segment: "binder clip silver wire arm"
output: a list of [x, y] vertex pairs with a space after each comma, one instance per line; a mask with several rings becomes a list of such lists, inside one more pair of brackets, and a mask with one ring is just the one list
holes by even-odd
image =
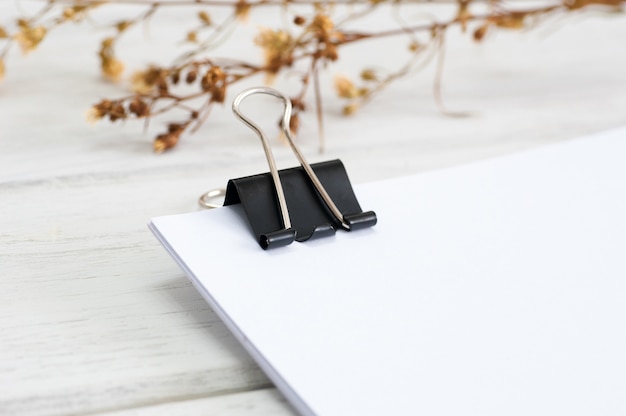
[[[377, 220], [374, 211], [362, 212], [355, 197], [345, 170], [340, 161], [324, 162], [310, 166], [296, 144], [289, 128], [292, 111], [292, 104], [288, 97], [271, 88], [265, 87], [254, 87], [244, 91], [237, 96], [232, 105], [232, 110], [237, 117], [257, 134], [262, 143], [269, 167], [271, 179], [278, 204], [280, 223], [275, 231], [265, 231], [258, 233], [260, 245], [265, 249], [289, 244], [294, 241], [303, 241], [310, 238], [331, 235], [337, 227], [350, 231], [375, 225]], [[260, 127], [241, 112], [240, 107], [244, 100], [254, 94], [266, 94], [281, 99], [284, 105], [284, 110], [281, 122], [281, 128], [300, 164], [301, 168], [278, 170], [268, 139]], [[262, 204], [246, 204], [243, 199], [260, 198], [251, 192], [257, 192], [263, 174], [229, 181], [224, 205], [242, 202], [255, 233], [259, 227], [255, 225], [255, 221], [260, 221], [256, 211], [263, 211]], [[290, 198], [286, 198], [283, 182], [288, 182]], [[287, 199], [291, 199], [291, 203], [299, 207], [295, 210], [290, 211]], [[252, 189], [243, 183], [250, 181], [257, 181]], [[298, 217], [297, 226], [293, 226], [292, 216]], [[308, 179], [308, 184], [302, 183], [302, 177]], [[308, 217], [317, 217], [316, 221]], [[311, 226], [310, 221], [317, 222]], [[319, 175], [325, 178], [321, 181]]]

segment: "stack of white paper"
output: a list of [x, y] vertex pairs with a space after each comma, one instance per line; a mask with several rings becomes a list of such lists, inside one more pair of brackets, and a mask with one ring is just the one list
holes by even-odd
[[376, 211], [379, 221], [377, 227], [352, 233], [338, 231], [335, 237], [293, 245], [272, 251], [263, 251], [257, 244], [241, 211], [234, 207], [152, 219], [151, 229], [240, 341], [301, 413], [327, 415], [405, 414], [428, 415], [626, 415], [626, 128], [475, 164], [355, 187], [362, 207]]

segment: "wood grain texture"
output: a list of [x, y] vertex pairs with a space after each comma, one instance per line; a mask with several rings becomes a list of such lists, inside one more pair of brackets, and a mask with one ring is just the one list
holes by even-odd
[[[15, 220], [4, 223], [1, 236], [3, 279], [0, 297], [0, 351], [2, 358], [0, 409], [7, 414], [62, 414], [99, 411], [207, 395], [267, 387], [269, 382], [155, 241], [145, 226], [151, 204], [168, 205], [157, 199], [146, 202], [144, 191], [154, 195], [164, 186], [126, 180], [100, 181], [88, 177], [85, 181], [77, 180], [72, 183], [56, 180], [4, 190], [9, 196], [0, 210], [2, 218]], [[164, 188], [182, 188], [176, 183]], [[172, 201], [185, 200], [173, 194]]]
[[244, 415], [256, 415], [289, 416], [295, 414], [276, 389], [263, 389], [262, 390], [233, 394], [222, 395], [214, 397], [178, 402], [167, 403], [159, 405], [102, 414], [102, 416], [157, 416], [161, 415], [170, 416], [197, 414], [228, 416]]
[[[101, 34], [94, 32], [77, 38], [73, 27], [56, 31], [40, 50], [25, 58], [12, 53], [7, 65], [7, 77], [0, 89], [0, 274], [0, 415], [53, 415], [107, 413], [111, 415], [212, 414], [291, 414], [290, 408], [145, 227], [150, 217], [192, 211], [201, 192], [224, 185], [227, 179], [267, 170], [257, 138], [230, 115], [228, 108], [217, 108], [211, 120], [196, 136], [186, 138], [174, 152], [156, 157], [150, 150], [150, 135], [142, 135], [139, 125], [93, 127], [85, 124], [82, 114], [98, 98], [123, 94], [124, 85], [113, 87], [98, 81], [94, 49]], [[504, 34], [478, 46], [469, 43], [464, 34], [450, 34], [444, 93], [448, 107], [473, 113], [465, 119], [445, 117], [436, 111], [431, 95], [432, 69], [390, 88], [354, 119], [337, 117], [339, 106], [329, 86], [324, 91], [327, 108], [327, 152], [318, 156], [313, 114], [306, 115], [299, 140], [312, 162], [341, 156], [354, 182], [374, 180], [462, 163], [568, 138], [626, 123], [626, 27], [624, 17], [575, 20], [551, 35]], [[175, 44], [162, 41], [179, 35], [179, 14], [159, 15], [164, 32], [147, 39], [136, 33], [137, 46], [119, 50], [131, 69], [149, 61], [146, 50], [171, 57]], [[349, 72], [368, 61], [364, 51], [347, 51], [345, 58], [330, 73]], [[279, 105], [249, 110], [273, 127]], [[296, 163], [288, 148], [277, 146], [276, 155], [282, 168]], [[13, 2], [1, 2], [0, 17], [15, 14]], [[148, 133], [164, 128], [154, 122]], [[401, 52], [389, 51], [390, 59]]]

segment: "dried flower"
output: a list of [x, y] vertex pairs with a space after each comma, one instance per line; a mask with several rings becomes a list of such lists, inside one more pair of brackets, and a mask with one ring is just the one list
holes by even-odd
[[125, 31], [131, 26], [132, 26], [132, 22], [124, 20], [125, 21], [121, 21], [116, 24], [116, 28], [119, 33], [121, 33]]
[[127, 114], [126, 115], [126, 110], [121, 102], [117, 101], [118, 102], [113, 102], [111, 107], [108, 112], [108, 116], [110, 121], [113, 122], [117, 121], [119, 119], [125, 119]]
[[171, 73], [170, 77], [172, 84], [176, 85], [179, 83], [180, 79], [180, 70], [175, 70]]
[[153, 85], [149, 85], [146, 81], [145, 71], [139, 71], [134, 73], [131, 77], [131, 90], [136, 93], [141, 94], [148, 94], [152, 91]]
[[335, 30], [334, 22], [332, 20], [324, 11], [322, 11], [316, 15], [307, 29], [314, 37], [317, 42], [317, 49], [313, 55], [314, 59], [322, 59], [332, 61], [338, 60], [338, 50], [337, 46], [345, 40], [344, 34], [342, 32]]
[[124, 64], [115, 57], [113, 48], [114, 44], [114, 38], [107, 38], [102, 41], [99, 56], [101, 60], [101, 71], [105, 77], [113, 81], [117, 81], [119, 80], [124, 69]]
[[73, 19], [75, 16], [75, 9], [72, 7], [68, 7], [63, 10], [63, 18], [68, 19]]
[[117, 59], [113, 58], [109, 58], [107, 59], [103, 59], [101, 68], [103, 73], [105, 77], [113, 81], [119, 81], [124, 70], [124, 66], [123, 62]]
[[198, 40], [196, 31], [191, 31], [187, 33], [186, 37], [186, 41], [192, 43], [196, 43]]
[[474, 40], [478, 42], [483, 40], [489, 28], [489, 24], [485, 23], [477, 28], [474, 32], [473, 35]]
[[221, 103], [225, 100], [226, 94], [226, 74], [219, 66], [212, 66], [207, 72], [201, 81], [202, 90], [210, 94], [211, 94], [211, 102], [217, 102]]
[[197, 75], [198, 75], [197, 69], [194, 68], [187, 73], [186, 80], [185, 80], [187, 84], [192, 84], [197, 79]]
[[375, 71], [371, 69], [366, 69], [362, 71], [360, 75], [361, 79], [365, 81], [376, 81], [377, 79], [377, 77]]
[[348, 116], [352, 115], [358, 111], [359, 107], [360, 106], [356, 103], [351, 103], [343, 107], [343, 115]]
[[283, 30], [274, 30], [267, 28], [261, 28], [259, 33], [254, 40], [255, 44], [263, 49], [266, 71], [272, 73], [276, 73], [284, 66], [290, 66], [293, 61], [292, 52], [293, 54], [293, 38], [289, 33]]
[[109, 120], [113, 122], [119, 119], [125, 119], [127, 115], [126, 111], [123, 104], [121, 100], [119, 101], [103, 100], [97, 104], [93, 106], [87, 111], [86, 116], [87, 120], [91, 123], [95, 123], [108, 115]]
[[149, 107], [141, 98], [135, 96], [129, 105], [129, 111], [133, 114], [135, 114], [138, 118], [142, 118], [147, 116], [150, 114]]
[[198, 13], [198, 17], [202, 23], [206, 26], [210, 26], [212, 23], [212, 21], [210, 15], [205, 11], [203, 10]]
[[180, 134], [166, 133], [157, 136], [153, 144], [153, 148], [156, 153], [161, 153], [169, 149], [174, 147], [178, 142], [180, 138]]
[[326, 59], [331, 61], [335, 61], [339, 58], [337, 46], [331, 42], [321, 43], [317, 53], [315, 56]]
[[89, 124], [95, 124], [100, 120], [102, 119], [102, 115], [100, 113], [95, 107], [91, 107], [86, 111], [85, 116], [86, 119]]
[[153, 148], [155, 152], [160, 153], [173, 147], [177, 144], [179, 140], [181, 135], [187, 127], [189, 123], [179, 124], [173, 123], [168, 125], [168, 131], [164, 133], [157, 136], [153, 144]]
[[94, 124], [108, 114], [114, 104], [108, 100], [103, 100], [97, 104], [93, 106], [87, 111], [86, 116], [87, 120], [90, 124]]
[[331, 18], [327, 15], [323, 13], [318, 13], [314, 18], [310, 25], [310, 29], [314, 32], [318, 34], [318, 36], [326, 37], [332, 32], [334, 28], [334, 24]]
[[417, 41], [412, 41], [409, 45], [409, 51], [416, 53], [424, 49], [424, 45]]
[[351, 99], [356, 98], [360, 95], [359, 90], [350, 79], [344, 76], [337, 75], [334, 79], [334, 85], [336, 90], [339, 97], [344, 98]]
[[63, 20], [68, 21], [78, 21], [83, 18], [86, 12], [90, 8], [95, 8], [100, 4], [94, 3], [89, 5], [84, 5], [78, 4], [70, 7], [66, 7], [63, 9], [62, 16]]
[[16, 40], [24, 53], [28, 53], [35, 49], [43, 40], [47, 32], [46, 28], [42, 26], [31, 27], [28, 23], [22, 20], [19, 24], [19, 30], [15, 37]]
[[250, 13], [251, 5], [245, 0], [239, 0], [235, 6], [235, 16], [241, 21], [247, 21]]
[[[472, 36], [475, 41], [481, 41], [492, 31], [500, 28], [518, 30], [528, 26], [529, 20], [555, 13], [564, 13], [589, 7], [620, 11], [626, 0], [558, 0], [553, 5], [516, 6], [512, 12], [502, 0], [487, 0], [482, 17], [472, 14], [471, 6], [477, 0], [456, 0], [456, 13], [448, 19], [426, 24], [405, 25], [380, 32], [369, 32], [364, 24], [361, 32], [346, 29], [357, 19], [367, 16], [384, 2], [393, 8], [406, 0], [360, 0], [344, 2], [348, 13], [339, 20], [333, 20], [337, 2], [282, 0], [277, 1], [225, 0], [217, 2], [200, 0], [183, 2], [122, 0], [111, 2], [96, 0], [40, 0], [44, 6], [39, 13], [28, 19], [18, 19], [15, 34], [0, 26], [0, 80], [5, 76], [5, 65], [9, 50], [16, 43], [25, 53], [37, 48], [50, 31], [63, 24], [82, 20], [92, 8], [108, 3], [133, 4], [144, 11], [120, 21], [106, 24], [110, 35], [101, 42], [99, 53], [101, 69], [105, 78], [117, 81], [123, 76], [124, 64], [115, 56], [115, 47], [126, 35], [129, 28], [149, 21], [158, 9], [187, 6], [196, 8], [196, 18], [186, 31], [186, 40], [195, 45], [170, 65], [151, 66], [132, 75], [131, 84], [134, 94], [117, 100], [103, 100], [87, 111], [87, 119], [92, 123], [106, 118], [112, 121], [140, 118], [153, 118], [173, 110], [187, 115], [182, 122], [170, 123], [166, 132], [157, 136], [153, 144], [155, 151], [162, 152], [175, 146], [183, 134], [200, 126], [208, 117], [213, 104], [225, 102], [227, 89], [233, 84], [264, 71], [268, 81], [299, 63], [297, 67], [301, 88], [292, 100], [294, 112], [289, 126], [294, 132], [299, 127], [301, 111], [307, 109], [304, 100], [311, 88], [315, 96], [315, 108], [319, 125], [324, 124], [319, 79], [327, 63], [338, 59], [345, 45], [372, 39], [404, 37], [409, 45], [405, 64], [395, 71], [391, 69], [380, 72], [366, 68], [360, 74], [359, 86], [345, 76], [335, 76], [334, 83], [338, 96], [346, 101], [343, 113], [350, 116], [393, 81], [415, 72], [420, 66], [415, 62], [424, 62], [444, 46], [445, 33], [452, 27], [460, 27], [464, 32], [469, 24], [475, 24]], [[253, 42], [263, 50], [263, 63], [258, 64], [241, 57], [216, 58], [206, 55], [230, 33], [234, 25], [247, 19], [252, 9], [259, 7], [284, 7], [284, 14], [291, 13], [293, 25], [287, 19], [283, 28], [261, 28]], [[208, 11], [221, 6], [231, 7], [232, 12], [217, 23]], [[440, 76], [443, 59], [438, 59], [435, 99], [440, 103]], [[380, 57], [372, 53], [372, 64], [380, 64]], [[310, 12], [303, 11], [308, 4]]]

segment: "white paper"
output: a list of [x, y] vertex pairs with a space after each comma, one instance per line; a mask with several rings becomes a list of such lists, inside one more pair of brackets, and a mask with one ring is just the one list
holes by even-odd
[[379, 222], [374, 228], [350, 233], [338, 231], [335, 237], [264, 251], [258, 246], [240, 209], [231, 207], [152, 219], [151, 229], [224, 321], [293, 405], [303, 414], [338, 415], [622, 415], [626, 414], [626, 139], [626, 128], [483, 162], [355, 187], [362, 209], [376, 211]]

